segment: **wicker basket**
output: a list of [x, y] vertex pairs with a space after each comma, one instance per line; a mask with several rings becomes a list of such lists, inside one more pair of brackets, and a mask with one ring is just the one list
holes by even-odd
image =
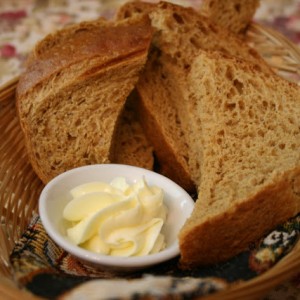
[[[14, 283], [14, 275], [9, 260], [9, 255], [15, 243], [27, 226], [37, 208], [38, 196], [44, 186], [33, 171], [27, 159], [23, 138], [16, 114], [14, 96], [17, 78], [4, 86], [0, 91], [0, 176], [0, 213], [1, 217], [0, 238], [0, 293], [4, 299], [40, 299], [21, 289]], [[300, 82], [300, 52], [298, 48], [280, 34], [256, 24], [252, 24], [247, 35], [247, 40], [267, 61], [279, 74], [291, 80]], [[300, 268], [300, 240], [292, 251], [267, 272], [251, 280], [244, 282], [234, 283], [226, 290], [207, 297], [204, 299], [253, 299], [262, 296], [269, 290], [299, 272]]]

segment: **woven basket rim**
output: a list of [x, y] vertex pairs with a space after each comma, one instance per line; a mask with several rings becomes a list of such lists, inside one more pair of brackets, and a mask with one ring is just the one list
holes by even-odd
[[[272, 288], [295, 275], [299, 272], [300, 266], [300, 239], [291, 252], [284, 257], [273, 267], [264, 273], [254, 278], [247, 281], [230, 284], [228, 288], [223, 291], [201, 298], [207, 300], [222, 299], [226, 300], [233, 299], [252, 299], [258, 295], [262, 295]], [[250, 25], [248, 37], [253, 43], [253, 38], [258, 38], [262, 44], [267, 43], [275, 43], [288, 59], [286, 64], [278, 65], [271, 64], [273, 68], [291, 74], [300, 75], [300, 49], [290, 41], [286, 39], [283, 35], [271, 29], [256, 23]], [[18, 288], [8, 274], [6, 277], [2, 274], [3, 279], [0, 278], [0, 292], [8, 299], [20, 299], [21, 296], [25, 299], [40, 299], [40, 298]], [[0, 89], [0, 110], [2, 109], [1, 104], [14, 97], [16, 85], [18, 81], [18, 76], [3, 85]], [[264, 53], [267, 61], [269, 56], [272, 58], [272, 52], [280, 56], [280, 52], [270, 46], [269, 53]], [[260, 52], [259, 46], [257, 51]]]

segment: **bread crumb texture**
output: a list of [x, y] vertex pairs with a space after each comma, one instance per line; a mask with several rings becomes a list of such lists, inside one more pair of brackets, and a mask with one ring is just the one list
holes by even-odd
[[153, 26], [156, 30], [154, 37], [154, 44], [161, 50], [172, 57], [177, 59], [181, 66], [188, 68], [192, 57], [198, 54], [198, 50], [217, 50], [229, 55], [232, 55], [243, 58], [248, 61], [252, 61], [257, 67], [262, 69], [266, 72], [272, 72], [271, 69], [255, 50], [247, 45], [241, 38], [224, 27], [219, 25], [209, 18], [189, 7], [184, 7], [166, 2], [160, 2], [149, 14]]
[[188, 101], [190, 124], [198, 134], [193, 136], [194, 155], [201, 161], [201, 181], [199, 187], [199, 196], [193, 214], [183, 228], [180, 235], [180, 244], [183, 264], [204, 264], [226, 259], [239, 252], [264, 233], [283, 221], [299, 212], [300, 206], [300, 196], [295, 190], [295, 181], [299, 183], [300, 171], [300, 94], [299, 87], [280, 78], [257, 70], [254, 65], [235, 58], [229, 58], [219, 53], [201, 53], [192, 63], [188, 77], [185, 97]]
[[102, 21], [83, 22], [52, 34], [39, 43], [29, 59], [27, 69], [20, 80], [17, 91], [17, 105], [22, 128], [24, 132], [30, 160], [36, 172], [43, 182], [47, 182], [57, 175], [69, 169], [83, 165], [97, 163], [106, 163], [111, 161], [115, 128], [128, 95], [133, 89], [138, 79], [139, 74], [146, 61], [152, 34], [149, 19], [145, 17], [113, 23]]
[[203, 0], [201, 11], [219, 25], [237, 34], [241, 34], [245, 32], [254, 15], [256, 11], [259, 6], [259, 0]]
[[165, 59], [160, 57], [159, 51], [153, 51], [150, 56], [146, 64], [145, 68], [140, 77], [137, 87], [140, 99], [138, 109], [142, 125], [149, 140], [152, 144], [158, 161], [158, 171], [173, 180], [180, 185], [187, 191], [191, 192], [195, 192], [195, 186], [191, 178], [188, 163], [188, 152], [184, 134], [174, 103], [181, 98], [179, 93], [164, 68], [166, 63]]
[[128, 98], [125, 105], [124, 109], [121, 115], [119, 123], [116, 130], [115, 140], [114, 155], [113, 161], [116, 163], [132, 165], [152, 170], [154, 166], [154, 162], [153, 149], [152, 145], [147, 138], [141, 125], [140, 121], [138, 117], [137, 106], [139, 100], [135, 90], [134, 90]]

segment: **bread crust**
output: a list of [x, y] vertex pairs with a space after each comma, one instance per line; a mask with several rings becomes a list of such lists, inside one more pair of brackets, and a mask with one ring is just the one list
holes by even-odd
[[19, 102], [23, 96], [37, 85], [47, 80], [54, 74], [79, 62], [87, 59], [100, 58], [96, 68], [104, 68], [111, 63], [117, 63], [127, 59], [126, 58], [145, 51], [149, 46], [150, 40], [152, 36], [152, 30], [150, 26], [150, 21], [146, 16], [136, 23], [126, 20], [116, 24], [102, 20], [86, 22], [74, 25], [62, 30], [48, 35], [45, 39], [38, 43], [29, 58], [27, 64], [26, 72], [21, 76], [17, 87], [17, 98]]
[[297, 167], [292, 170], [277, 175], [272, 182], [262, 190], [249, 198], [242, 200], [229, 210], [221, 214], [217, 214], [211, 217], [203, 223], [192, 227], [188, 227], [181, 232], [179, 237], [181, 256], [181, 266], [184, 268], [190, 268], [199, 265], [203, 265], [214, 264], [228, 259], [246, 249], [250, 249], [252, 244], [269, 231], [297, 214], [300, 210], [300, 195], [299, 191], [300, 177], [300, 167]]
[[[134, 87], [138, 79], [138, 75], [145, 63], [152, 37], [152, 30], [149, 19], [146, 17], [114, 23], [99, 21], [84, 22], [62, 30], [50, 35], [37, 45], [29, 59], [27, 69], [20, 79], [17, 89], [17, 100], [16, 104], [21, 126], [24, 133], [26, 146], [32, 166], [42, 181], [46, 183], [55, 176], [69, 169], [82, 165], [96, 163], [106, 163], [111, 161], [111, 153], [114, 146], [114, 136], [115, 128], [127, 97]], [[119, 90], [113, 85], [109, 91], [106, 87], [110, 85], [119, 84]]]

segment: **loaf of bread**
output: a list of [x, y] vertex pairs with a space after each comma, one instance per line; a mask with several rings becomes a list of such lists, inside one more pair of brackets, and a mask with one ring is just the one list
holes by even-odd
[[190, 72], [178, 82], [183, 92], [183, 98], [189, 112], [188, 119], [192, 130], [187, 134], [192, 135], [192, 153], [199, 162], [201, 173], [198, 198], [193, 213], [180, 232], [179, 239], [182, 265], [188, 266], [211, 264], [225, 260], [240, 252], [277, 225], [300, 212], [300, 87], [277, 76], [260, 71], [251, 63], [216, 52], [212, 53], [201, 51], [191, 63]]
[[87, 164], [111, 162], [114, 145], [114, 139], [115, 129], [127, 98], [137, 82], [140, 72], [145, 64], [152, 37], [152, 30], [148, 17], [127, 19], [119, 22], [109, 22], [104, 20], [85, 22], [71, 26], [48, 36], [37, 45], [29, 58], [26, 71], [21, 77], [17, 89], [17, 108], [22, 129], [24, 133], [26, 145], [31, 163], [35, 171], [41, 179], [45, 183], [58, 174], [72, 168]]
[[256, 11], [259, 6], [260, 2], [259, 0], [203, 0], [201, 10], [201, 12], [213, 20], [217, 24], [237, 34], [243, 34], [252, 20]]

